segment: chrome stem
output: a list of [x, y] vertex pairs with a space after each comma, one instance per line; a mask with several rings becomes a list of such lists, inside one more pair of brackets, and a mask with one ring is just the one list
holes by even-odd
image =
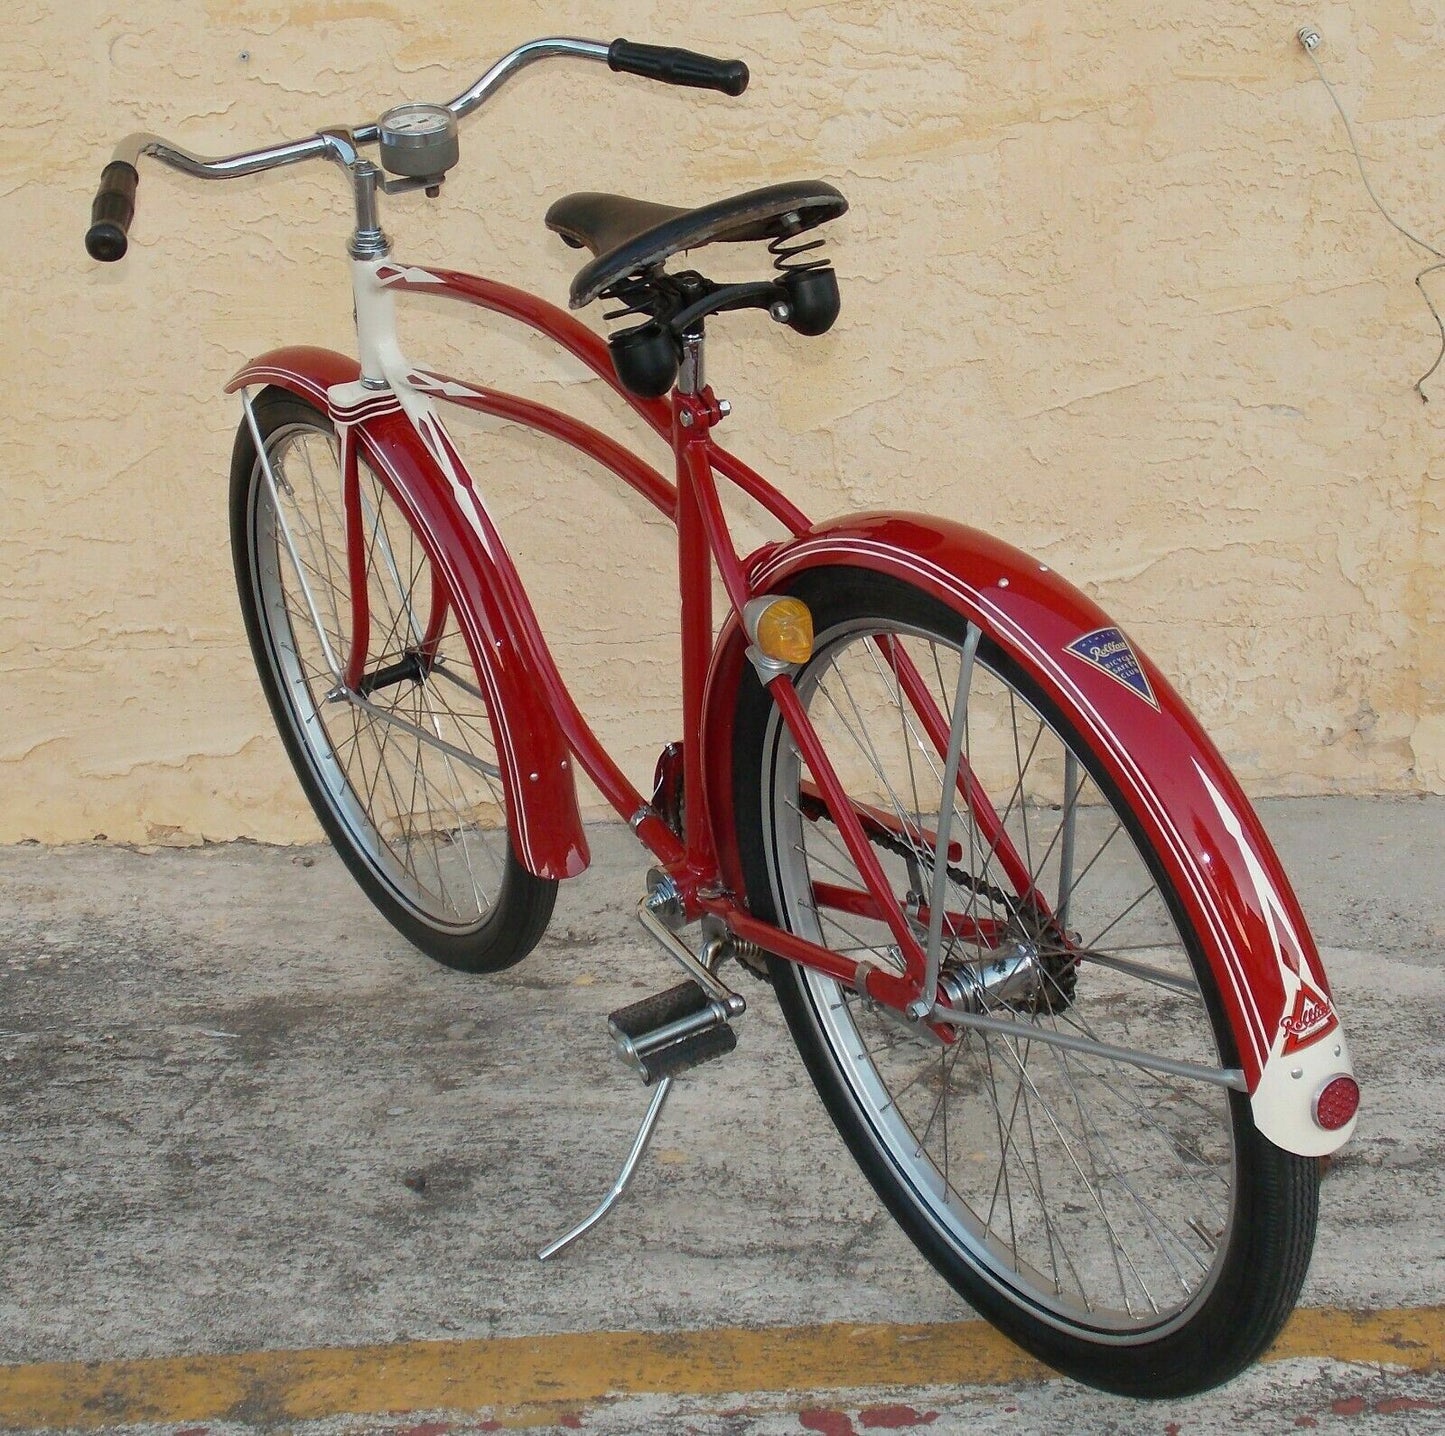
[[705, 368], [704, 334], [684, 334], [682, 341], [682, 352], [677, 381], [677, 387], [682, 394], [690, 396], [700, 395], [706, 383]]

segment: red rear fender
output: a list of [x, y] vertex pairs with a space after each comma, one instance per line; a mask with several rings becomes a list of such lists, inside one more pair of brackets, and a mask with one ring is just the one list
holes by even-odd
[[[1307, 1156], [1336, 1148], [1354, 1126], [1326, 1134], [1310, 1118], [1310, 1101], [1326, 1076], [1349, 1071], [1349, 1059], [1320, 960], [1298, 904], [1263, 829], [1225, 763], [1166, 679], [1095, 603], [1041, 563], [978, 530], [923, 516], [877, 514], [828, 522], [753, 557], [750, 577], [755, 591], [782, 590], [795, 575], [822, 565], [846, 565], [876, 570], [917, 585], [977, 625], [1058, 701], [1068, 718], [1089, 737], [1164, 863], [1201, 941], [1221, 992], [1261, 1130], [1278, 1144]], [[710, 680], [706, 750], [713, 756], [708, 798], [724, 873], [736, 891], [742, 884], [732, 830], [730, 727], [746, 642], [734, 622], [720, 638]]]

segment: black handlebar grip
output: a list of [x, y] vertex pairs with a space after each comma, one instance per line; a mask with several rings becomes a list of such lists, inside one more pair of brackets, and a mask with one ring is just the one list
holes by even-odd
[[134, 166], [122, 161], [113, 161], [105, 167], [92, 208], [91, 223], [85, 238], [86, 249], [93, 259], [104, 262], [116, 262], [125, 255], [128, 245], [127, 231], [134, 214], [138, 174]]
[[633, 74], [678, 86], [712, 89], [734, 97], [742, 94], [749, 83], [749, 70], [741, 60], [723, 60], [683, 49], [636, 43], [619, 37], [608, 48], [608, 64], [613, 71]]

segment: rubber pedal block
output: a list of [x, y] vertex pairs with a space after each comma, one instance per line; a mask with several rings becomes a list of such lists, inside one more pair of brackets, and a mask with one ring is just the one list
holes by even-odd
[[697, 981], [687, 980], [675, 987], [613, 1012], [608, 1019], [609, 1026], [631, 1039], [635, 1040], [683, 1018], [699, 1013], [709, 1006], [711, 999]]
[[648, 1053], [640, 1065], [645, 1086], [663, 1077], [675, 1077], [706, 1062], [727, 1055], [737, 1047], [737, 1037], [731, 1026], [720, 1022], [716, 1027], [705, 1030], [659, 1050]]

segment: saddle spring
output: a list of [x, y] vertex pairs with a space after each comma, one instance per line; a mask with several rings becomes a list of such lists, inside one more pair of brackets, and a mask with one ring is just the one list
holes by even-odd
[[780, 278], [775, 281], [786, 292], [787, 300], [781, 311], [774, 309], [774, 318], [779, 317], [798, 333], [811, 336], [819, 335], [830, 329], [839, 314], [840, 298], [836, 274], [829, 259], [815, 252], [823, 248], [825, 241], [822, 237], [800, 240], [798, 227], [790, 225], [788, 231], [769, 241], [768, 249]]
[[799, 240], [796, 234], [782, 234], [770, 241], [767, 248], [774, 258], [773, 268], [781, 274], [801, 274], [828, 267], [830, 261], [821, 255], [807, 260], [800, 257], [824, 247], [826, 241], [821, 236], [806, 240]]

